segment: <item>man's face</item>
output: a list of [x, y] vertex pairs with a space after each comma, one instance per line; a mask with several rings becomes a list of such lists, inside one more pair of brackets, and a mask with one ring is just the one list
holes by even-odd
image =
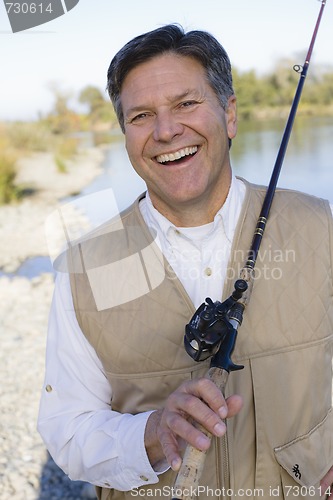
[[126, 148], [133, 167], [146, 183], [154, 206], [175, 224], [188, 226], [186, 215], [191, 213], [193, 225], [203, 224], [211, 220], [226, 198], [230, 184], [230, 170], [228, 138], [233, 138], [236, 134], [236, 108], [234, 95], [229, 100], [229, 108], [225, 111], [220, 104], [206, 77], [204, 69], [195, 59], [169, 54], [159, 56], [137, 66], [129, 72], [123, 84], [121, 95], [121, 100], [125, 123]]

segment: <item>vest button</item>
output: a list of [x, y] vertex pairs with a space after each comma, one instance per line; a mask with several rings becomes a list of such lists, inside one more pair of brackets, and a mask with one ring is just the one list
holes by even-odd
[[140, 475], [140, 479], [143, 481], [147, 482], [148, 480], [148, 478], [144, 475]]

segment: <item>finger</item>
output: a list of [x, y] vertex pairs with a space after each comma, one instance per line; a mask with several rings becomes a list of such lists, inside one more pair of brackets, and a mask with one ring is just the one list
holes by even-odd
[[158, 431], [158, 437], [165, 457], [168, 463], [174, 471], [179, 471], [182, 461], [181, 457], [179, 453], [179, 445], [174, 435], [167, 429]]
[[198, 388], [200, 395], [199, 397], [215, 412], [222, 418], [225, 418], [228, 412], [227, 404], [225, 399], [221, 391], [214, 382], [206, 378], [198, 380]]
[[227, 414], [227, 405], [225, 400], [221, 392], [214, 383], [210, 380], [206, 378], [202, 378], [189, 381], [181, 385], [178, 391], [173, 394], [181, 398], [175, 401], [176, 403], [181, 405], [182, 403], [181, 395], [184, 393], [193, 396], [199, 400], [204, 401], [215, 413], [219, 414], [221, 418], [225, 418]]
[[[221, 419], [232, 417], [239, 413], [243, 405], [243, 401], [241, 397], [237, 395], [230, 396], [227, 400], [225, 400], [220, 390], [213, 382], [205, 378], [198, 379], [188, 384], [186, 383], [183, 387], [186, 393], [196, 396], [200, 401], [204, 401]], [[189, 406], [188, 411], [191, 416], [195, 416]], [[213, 423], [213, 427], [208, 426], [211, 432], [216, 423], [216, 419]], [[211, 414], [206, 414], [203, 418], [207, 420]], [[195, 411], [200, 407], [197, 401], [198, 407], [192, 409]], [[188, 400], [188, 404], [190, 405], [192, 400]], [[201, 423], [205, 423], [201, 420], [197, 420]], [[179, 401], [175, 404], [182, 404]], [[195, 404], [195, 399], [192, 403]]]
[[233, 395], [229, 397], [228, 397], [226, 401], [228, 410], [227, 418], [233, 417], [239, 413], [243, 406], [243, 400], [241, 396], [237, 395]]
[[[194, 428], [192, 424], [187, 421], [189, 417], [194, 421], [200, 424], [212, 434], [218, 436], [222, 436], [225, 432], [226, 428], [224, 423], [218, 414], [210, 408], [207, 404], [197, 397], [190, 394], [182, 394], [177, 401], [178, 405], [175, 412], [166, 412], [165, 417], [168, 426], [178, 435], [195, 446], [197, 445], [193, 442], [195, 439], [202, 440], [202, 445], [206, 445], [206, 441], [198, 430]], [[225, 414], [227, 414], [227, 407], [225, 402], [226, 409]]]
[[[163, 451], [168, 462], [175, 471], [179, 470], [181, 463], [181, 459], [179, 453], [179, 443], [175, 438], [175, 434], [185, 440], [185, 441], [201, 451], [205, 451], [209, 448], [211, 440], [190, 422], [188, 422], [181, 414], [168, 412], [164, 415], [163, 424], [167, 426], [164, 430], [159, 432], [159, 438]], [[227, 398], [228, 410], [228, 417], [232, 417], [239, 412], [242, 406], [242, 398], [236, 395]], [[214, 417], [211, 424], [206, 422], [209, 416], [203, 417], [206, 428], [217, 422], [223, 425], [217, 430], [214, 428], [210, 429], [211, 434], [222, 435], [227, 431], [225, 426], [218, 417], [216, 421], [216, 414], [208, 409], [207, 415], [212, 414]], [[203, 404], [203, 408], [207, 411], [207, 407], [199, 400], [193, 404], [199, 405]], [[192, 397], [188, 395], [185, 397], [191, 400]]]
[[[164, 455], [168, 463], [174, 471], [178, 471], [180, 468], [182, 463], [182, 459], [179, 450], [179, 444], [170, 431], [170, 433], [166, 432], [160, 436], [160, 441]], [[202, 436], [207, 439], [207, 443], [205, 443], [201, 446], [202, 443], [200, 439], [195, 440], [190, 439], [188, 444], [190, 444], [194, 447], [204, 452], [208, 448], [210, 444], [210, 440], [203, 434]]]
[[210, 437], [207, 436], [207, 431], [214, 434], [219, 435], [223, 435], [226, 429], [224, 423], [212, 412], [219, 425], [221, 422], [221, 429], [207, 429], [206, 434], [204, 433], [202, 428], [198, 429], [193, 423], [193, 421], [189, 421], [182, 416], [176, 413], [169, 413], [165, 415], [165, 423], [172, 433], [176, 434], [177, 436], [193, 446], [203, 451], [208, 449], [210, 445]]

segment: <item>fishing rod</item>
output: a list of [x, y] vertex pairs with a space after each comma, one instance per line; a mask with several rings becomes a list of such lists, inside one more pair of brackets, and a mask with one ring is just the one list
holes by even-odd
[[[243, 366], [234, 364], [231, 358], [235, 345], [239, 326], [241, 325], [244, 311], [250, 300], [254, 279], [254, 270], [280, 173], [306, 77], [323, 12], [327, 0], [318, 0], [322, 2], [320, 10], [303, 67], [297, 64], [293, 68], [300, 76], [271, 177], [264, 199], [253, 237], [251, 247], [248, 253], [246, 262], [240, 273], [239, 279], [234, 283], [234, 290], [229, 298], [222, 303], [218, 301], [213, 302], [209, 297], [197, 310], [185, 329], [184, 343], [186, 351], [195, 361], [203, 361], [212, 357], [207, 377], [214, 382], [224, 395], [226, 385], [230, 371], [241, 370]], [[174, 482], [172, 500], [191, 500], [196, 493], [205, 462], [206, 453], [188, 444], [184, 454], [181, 467]], [[195, 423], [196, 427], [208, 437], [213, 436], [202, 425]]]

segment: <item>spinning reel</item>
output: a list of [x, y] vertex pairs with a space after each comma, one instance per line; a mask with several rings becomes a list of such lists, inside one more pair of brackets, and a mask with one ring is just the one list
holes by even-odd
[[216, 366], [223, 367], [227, 372], [242, 369], [242, 365], [236, 365], [232, 362], [230, 357], [234, 348], [237, 332], [237, 328], [241, 324], [244, 306], [238, 302], [248, 287], [247, 281], [240, 279], [235, 282], [235, 288], [231, 296], [222, 303], [218, 301], [214, 302], [209, 298], [199, 307], [188, 324], [186, 324], [184, 342], [186, 352], [196, 361], [201, 362], [213, 356], [211, 366]]

